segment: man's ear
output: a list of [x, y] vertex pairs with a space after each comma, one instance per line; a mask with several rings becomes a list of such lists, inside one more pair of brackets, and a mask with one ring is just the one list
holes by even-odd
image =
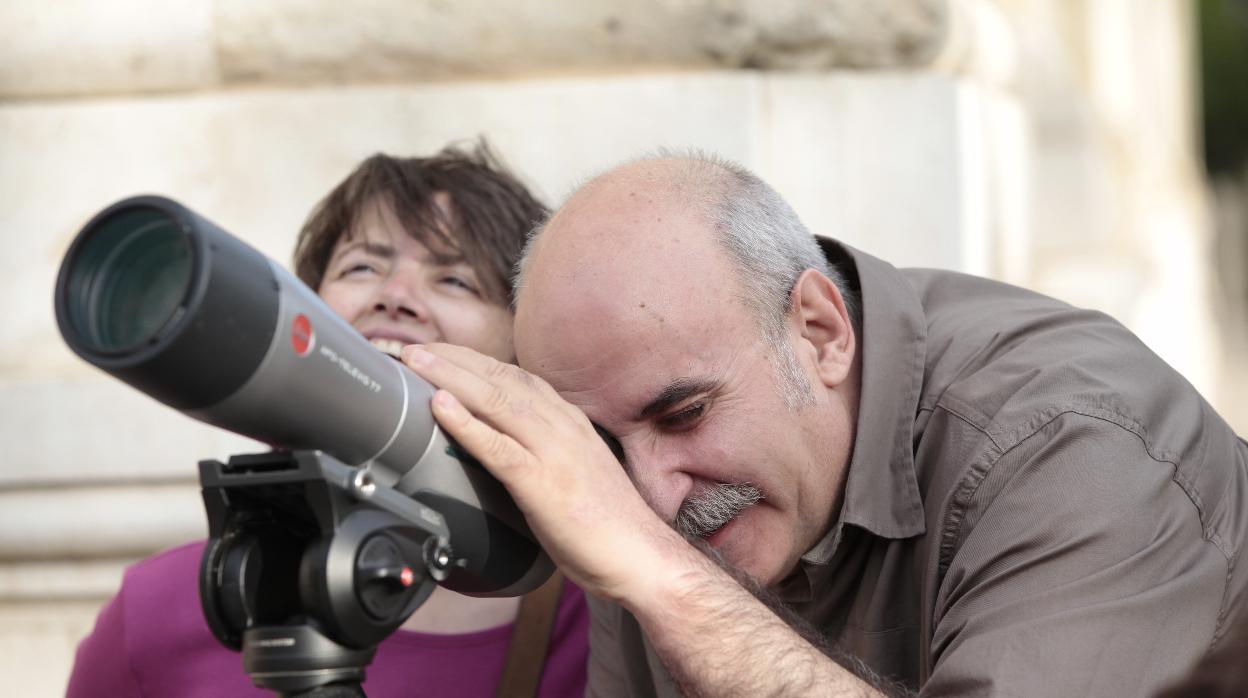
[[850, 375], [856, 351], [856, 338], [843, 296], [832, 281], [815, 269], [808, 269], [799, 276], [790, 294], [790, 318], [793, 329], [814, 356], [817, 372], [825, 387], [834, 388], [842, 384]]

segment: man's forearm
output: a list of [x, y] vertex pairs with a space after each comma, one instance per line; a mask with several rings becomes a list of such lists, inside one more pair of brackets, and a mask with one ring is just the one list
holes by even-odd
[[689, 696], [718, 696], [843, 695], [861, 696], [882, 695], [815, 647], [724, 571], [691, 546], [679, 558], [679, 570], [664, 576], [661, 582], [651, 587], [646, 598], [621, 600], [624, 606], [637, 618], [648, 639], [682, 690]]

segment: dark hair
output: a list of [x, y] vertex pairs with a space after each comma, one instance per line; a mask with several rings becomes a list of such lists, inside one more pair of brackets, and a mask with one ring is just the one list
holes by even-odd
[[[500, 161], [483, 138], [467, 149], [452, 145], [427, 158], [398, 158], [379, 153], [368, 158], [316, 205], [299, 233], [293, 258], [296, 275], [314, 290], [319, 288], [334, 248], [340, 239], [353, 237], [357, 220], [364, 207], [381, 201], [389, 204], [406, 233], [435, 253], [459, 255], [476, 271], [485, 299], [501, 305], [511, 304], [510, 272], [519, 257], [528, 233], [546, 217], [548, 211]], [[450, 199], [449, 213], [435, 203], [434, 196], [441, 191]]]

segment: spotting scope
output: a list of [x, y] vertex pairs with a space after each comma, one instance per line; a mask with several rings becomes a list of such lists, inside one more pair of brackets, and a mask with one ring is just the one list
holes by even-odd
[[[140, 196], [116, 202], [90, 220], [72, 243], [63, 260], [55, 287], [55, 313], [61, 334], [76, 355], [161, 402], [199, 420], [261, 441], [292, 457], [241, 458], [228, 464], [201, 462], [201, 479], [210, 516], [210, 546], [241, 540], [235, 528], [292, 508], [290, 500], [311, 499], [305, 544], [326, 558], [333, 527], [326, 492], [305, 486], [323, 470], [333, 490], [360, 501], [373, 497], [387, 516], [410, 519], [429, 535], [424, 551], [437, 583], [460, 593], [482, 596], [520, 595], [541, 585], [554, 569], [503, 486], [440, 430], [428, 406], [434, 389], [399, 362], [377, 350], [297, 278], [253, 248], [181, 204], [161, 196]], [[265, 596], [263, 573], [227, 584], [220, 614], [235, 618], [234, 626], [257, 614], [248, 605]], [[206, 562], [201, 581], [219, 584], [226, 566], [259, 568], [256, 556], [237, 546]], [[348, 588], [402, 569], [380, 563], [341, 582]], [[307, 559], [288, 562], [304, 594], [316, 595]], [[213, 627], [219, 638], [237, 643], [241, 627]], [[275, 495], [274, 479], [304, 483]], [[270, 483], [247, 490], [228, 490], [245, 481]], [[368, 535], [353, 533], [362, 551]], [[211, 598], [204, 601], [212, 625]]]

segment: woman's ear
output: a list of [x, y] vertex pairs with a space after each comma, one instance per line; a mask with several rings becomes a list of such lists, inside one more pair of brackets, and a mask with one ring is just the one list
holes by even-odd
[[794, 331], [813, 353], [818, 374], [825, 387], [834, 388], [842, 384], [850, 375], [856, 351], [856, 336], [840, 289], [828, 278], [814, 269], [808, 269], [800, 275], [790, 294], [790, 316]]

